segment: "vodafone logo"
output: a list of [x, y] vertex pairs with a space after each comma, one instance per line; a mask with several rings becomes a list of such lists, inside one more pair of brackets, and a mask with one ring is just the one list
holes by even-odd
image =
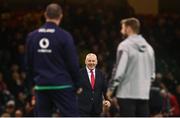
[[49, 46], [49, 40], [46, 38], [42, 38], [39, 42], [40, 47], [43, 48], [48, 48]]
[[49, 44], [49, 39], [45, 38], [42, 38], [39, 42], [39, 47], [40, 45], [41, 49], [38, 49], [37, 52], [42, 53], [51, 53], [53, 51], [50, 49], [46, 49], [48, 48], [50, 43]]

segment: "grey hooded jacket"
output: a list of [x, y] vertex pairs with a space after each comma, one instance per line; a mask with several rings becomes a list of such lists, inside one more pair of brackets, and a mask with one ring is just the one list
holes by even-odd
[[117, 49], [117, 54], [116, 63], [113, 71], [112, 80], [110, 84], [110, 89], [113, 90], [117, 88], [116, 96], [119, 98], [139, 99], [145, 99], [145, 100], [149, 99], [149, 95], [151, 82], [151, 79], [155, 77], [155, 62], [154, 51], [153, 49], [141, 35], [133, 35], [131, 36], [130, 36], [121, 43], [119, 45]]

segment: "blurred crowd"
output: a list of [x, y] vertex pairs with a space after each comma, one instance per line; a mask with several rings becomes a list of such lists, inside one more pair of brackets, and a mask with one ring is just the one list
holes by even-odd
[[[80, 65], [83, 67], [85, 55], [90, 52], [97, 54], [98, 58], [98, 66], [104, 73], [109, 81], [111, 76], [111, 72], [114, 62], [115, 64], [116, 50], [117, 46], [123, 39], [119, 31], [120, 29], [120, 20], [123, 18], [133, 16], [139, 18], [142, 24], [141, 33], [153, 47], [155, 51], [156, 61], [156, 79], [152, 83], [150, 98], [150, 112], [152, 116], [180, 116], [180, 62], [178, 61], [180, 58], [180, 53], [178, 53], [180, 41], [180, 15], [176, 14], [163, 14], [154, 16], [150, 15], [135, 15], [133, 9], [128, 6], [123, 8], [109, 8], [104, 6], [88, 4], [84, 6], [80, 5], [75, 6], [67, 5], [63, 5], [64, 15], [62, 23], [60, 26], [71, 33], [74, 39], [79, 56]], [[26, 74], [26, 69], [24, 57], [25, 57], [25, 41], [27, 34], [44, 23], [43, 12], [41, 9], [33, 9], [35, 10], [11, 11], [1, 11], [0, 20], [0, 93], [0, 116], [15, 116], [19, 117], [24, 116], [33, 116], [35, 102], [33, 99], [33, 89], [28, 87], [28, 82]], [[120, 110], [116, 102], [116, 99], [113, 99], [110, 109], [103, 108], [102, 116], [118, 116], [118, 110]], [[58, 116], [60, 114], [55, 110], [54, 116]]]

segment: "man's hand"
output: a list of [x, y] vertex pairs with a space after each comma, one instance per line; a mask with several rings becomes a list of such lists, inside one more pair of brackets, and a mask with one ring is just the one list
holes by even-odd
[[36, 102], [35, 97], [34, 95], [31, 99], [31, 105], [34, 106], [35, 106]]
[[78, 88], [78, 91], [77, 89], [76, 94], [78, 94], [78, 95], [82, 93], [83, 89], [84, 88]]
[[111, 105], [111, 103], [107, 100], [103, 100], [103, 109], [102, 107], [103, 111], [103, 114], [107, 114], [105, 115], [109, 114], [109, 109]]
[[106, 95], [108, 100], [111, 100], [112, 98], [113, 91], [109, 89], [108, 88]]
[[109, 108], [111, 105], [110, 101], [106, 100], [104, 100], [103, 103], [104, 106]]

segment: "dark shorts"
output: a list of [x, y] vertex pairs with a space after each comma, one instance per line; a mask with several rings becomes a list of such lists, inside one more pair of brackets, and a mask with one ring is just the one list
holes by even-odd
[[36, 111], [35, 115], [38, 116], [48, 116], [48, 117], [52, 116], [52, 112], [54, 104], [57, 107], [60, 112], [60, 116], [75, 116], [73, 117], [79, 116], [77, 102], [75, 93], [73, 89], [71, 88], [66, 88], [68, 89], [56, 90], [49, 90], [39, 91], [35, 91], [36, 105], [35, 111]]

